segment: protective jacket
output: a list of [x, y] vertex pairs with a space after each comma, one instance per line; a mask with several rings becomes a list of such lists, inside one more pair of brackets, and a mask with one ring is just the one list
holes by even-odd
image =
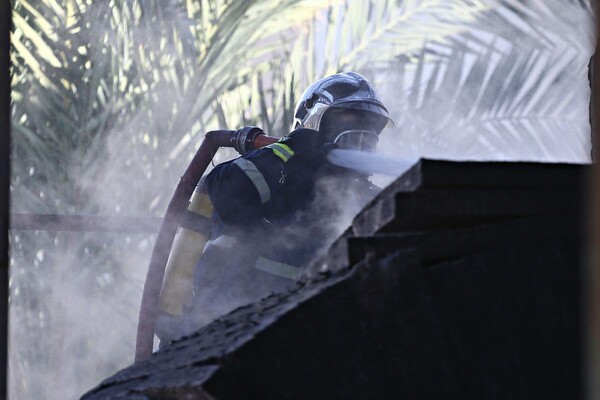
[[375, 194], [377, 189], [364, 177], [360, 177], [326, 163], [326, 153], [329, 147], [314, 144], [320, 139], [317, 131], [303, 128], [297, 130], [278, 142], [216, 166], [206, 178], [205, 184], [214, 209], [212, 239], [207, 243], [195, 274], [193, 324], [188, 329], [195, 329], [237, 307], [260, 299], [273, 292], [280, 292], [293, 285], [306, 265], [338, 237], [356, 212]]

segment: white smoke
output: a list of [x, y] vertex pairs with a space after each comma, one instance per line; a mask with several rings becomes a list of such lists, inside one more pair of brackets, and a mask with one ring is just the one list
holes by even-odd
[[[354, 154], [332, 153], [333, 162], [369, 173], [383, 173], [373, 181], [381, 187], [402, 173], [412, 160], [422, 157], [469, 160], [522, 160], [588, 162], [590, 149], [587, 113], [588, 89], [585, 69], [591, 50], [593, 24], [589, 12], [577, 2], [560, 0], [512, 1], [488, 3], [490, 10], [476, 15], [445, 40], [430, 40], [390, 63], [368, 62], [369, 52], [365, 52], [365, 63], [343, 66], [369, 77], [397, 125], [382, 132], [379, 145], [380, 157], [361, 158]], [[74, 399], [109, 375], [132, 363], [136, 328], [143, 281], [155, 236], [147, 234], [12, 232], [11, 241], [10, 398]], [[168, 87], [153, 88], [160, 101], [146, 105], [152, 112], [130, 115], [88, 154], [90, 167], [79, 174], [74, 172], [64, 191], [78, 189], [89, 203], [73, 210], [56, 205], [55, 212], [77, 212], [132, 216], [161, 216], [178, 179], [201, 139], [200, 133], [219, 127], [214, 119], [207, 126], [191, 119], [179, 123], [190, 131], [176, 146], [170, 137], [161, 134], [167, 127], [172, 108], [189, 101]], [[343, 232], [364, 204], [331, 182], [323, 182], [317, 201], [329, 207], [329, 218], [321, 223], [331, 226], [330, 242]], [[232, 151], [220, 152], [215, 163], [234, 155]], [[325, 60], [328, 49], [318, 44], [314, 46]], [[532, 26], [533, 32], [514, 31], [513, 27]], [[23, 210], [13, 203], [13, 212], [40, 212], [36, 210]], [[520, 16], [501, 4], [526, 11]], [[155, 43], [136, 36], [141, 44]], [[341, 50], [330, 58], [340, 58]]]

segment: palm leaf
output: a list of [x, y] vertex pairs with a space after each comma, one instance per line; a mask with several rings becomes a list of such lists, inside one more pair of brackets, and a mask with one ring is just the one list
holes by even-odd
[[[413, 81], [412, 87], [400, 95], [402, 105], [395, 110], [405, 116], [402, 131], [395, 134], [404, 136], [402, 143], [410, 143], [410, 152], [432, 157], [469, 159], [548, 160], [578, 162], [589, 160], [590, 147], [587, 120], [587, 91], [584, 70], [591, 45], [588, 41], [588, 53], [571, 47], [572, 36], [556, 36], [550, 44], [544, 42], [549, 35], [516, 36], [505, 29], [507, 21], [522, 26], [523, 18], [507, 19], [506, 9], [499, 7], [484, 15], [474, 28], [487, 31], [487, 45], [483, 48], [480, 40], [474, 41], [471, 33], [457, 34], [442, 43], [431, 43], [426, 46], [415, 66], [410, 64], [403, 81]], [[573, 3], [561, 12], [580, 13], [580, 18], [590, 17], [586, 10]], [[530, 32], [544, 31], [550, 22], [545, 20], [539, 24], [530, 21]], [[567, 33], [569, 29], [554, 20], [553, 28], [555, 32]], [[431, 64], [442, 66], [429, 72], [425, 78], [418, 75]], [[534, 6], [526, 15], [537, 13]], [[545, 10], [547, 3], [541, 6]]]
[[[14, 211], [160, 215], [176, 180], [207, 130], [219, 127], [236, 128], [246, 124], [259, 124], [271, 134], [282, 135], [290, 130], [297, 95], [313, 80], [343, 69], [354, 69], [371, 79], [397, 121], [397, 127], [382, 135], [382, 147], [398, 154], [450, 158], [524, 159], [580, 161], [589, 159], [585, 71], [592, 38], [589, 4], [574, 0], [526, 1], [406, 0], [402, 1], [230, 0], [117, 0], [111, 3], [80, 0], [14, 1], [13, 8], [16, 15], [11, 53], [13, 80], [13, 164], [12, 191]], [[21, 232], [11, 234], [12, 273], [11, 280], [12, 333], [11, 392], [14, 398], [73, 397], [129, 361], [143, 271], [154, 237]], [[75, 300], [86, 295], [107, 300], [81, 309], [71, 307]], [[66, 367], [50, 376], [56, 391], [51, 393], [41, 376], [59, 362]], [[84, 327], [62, 335], [60, 327], [86, 320]], [[91, 358], [72, 359], [71, 347]], [[111, 320], [114, 336], [96, 334], [105, 331]], [[216, 162], [234, 154], [223, 152]], [[90, 322], [89, 313], [99, 316]]]

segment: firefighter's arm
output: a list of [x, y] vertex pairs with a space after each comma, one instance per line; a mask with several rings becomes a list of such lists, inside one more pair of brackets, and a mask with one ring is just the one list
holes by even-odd
[[243, 225], [263, 218], [271, 202], [279, 196], [284, 188], [284, 183], [290, 174], [305, 174], [310, 175], [325, 160], [324, 153], [320, 150], [318, 132], [308, 129], [298, 129], [278, 142], [246, 154], [234, 160], [217, 165], [206, 179], [207, 190], [214, 208], [225, 223], [231, 225]]

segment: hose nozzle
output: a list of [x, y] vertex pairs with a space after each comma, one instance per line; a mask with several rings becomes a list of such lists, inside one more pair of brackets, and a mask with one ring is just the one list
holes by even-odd
[[241, 129], [240, 129], [234, 133], [235, 137], [233, 140], [233, 146], [237, 152], [243, 155], [251, 151], [265, 146], [274, 143], [280, 139], [276, 137], [267, 136], [262, 129], [255, 126], [247, 126]]
[[254, 141], [258, 135], [265, 135], [263, 130], [255, 126], [247, 126], [235, 132], [236, 136], [234, 146], [235, 150], [242, 155], [247, 153], [255, 149]]

